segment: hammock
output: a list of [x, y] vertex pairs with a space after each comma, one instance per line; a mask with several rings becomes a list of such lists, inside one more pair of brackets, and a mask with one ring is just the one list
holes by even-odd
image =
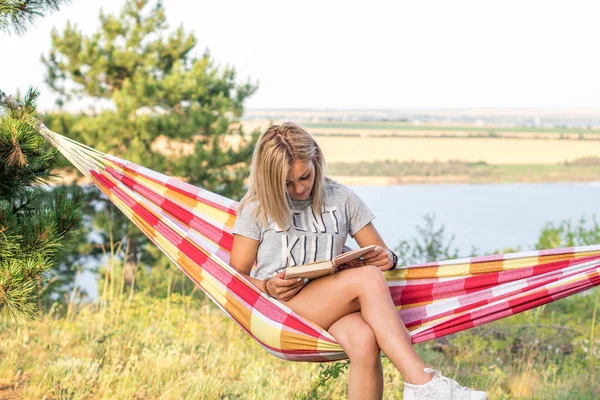
[[[329, 361], [347, 358], [342, 348], [328, 332], [260, 291], [228, 264], [233, 238], [232, 232], [238, 204], [229, 199], [116, 157], [102, 153], [51, 131], [42, 125], [40, 131], [68, 159], [85, 175], [91, 179], [118, 208], [229, 316], [268, 352], [280, 358], [295, 361]], [[519, 313], [588, 289], [600, 284], [600, 245], [586, 246], [475, 257], [402, 267], [384, 273], [399, 315], [410, 332], [414, 344], [464, 330]]]

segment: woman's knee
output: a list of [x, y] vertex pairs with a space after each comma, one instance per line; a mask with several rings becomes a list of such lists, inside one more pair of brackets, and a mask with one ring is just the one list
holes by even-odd
[[354, 326], [351, 332], [349, 332], [342, 346], [352, 362], [366, 363], [371, 364], [378, 362], [380, 355], [380, 349], [376, 339], [376, 337], [371, 327], [366, 323], [360, 325]]
[[356, 268], [357, 274], [356, 278], [361, 288], [368, 290], [374, 287], [378, 288], [383, 287], [387, 287], [387, 284], [382, 272], [378, 267], [370, 265], [365, 266], [360, 268]]

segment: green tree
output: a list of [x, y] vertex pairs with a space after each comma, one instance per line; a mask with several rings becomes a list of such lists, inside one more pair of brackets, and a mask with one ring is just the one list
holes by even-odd
[[[403, 240], [396, 246], [395, 250], [399, 258], [398, 265], [411, 265], [432, 262], [442, 260], [455, 259], [459, 257], [459, 253], [458, 249], [452, 246], [455, 236], [451, 235], [450, 239], [446, 242], [446, 229], [443, 224], [440, 228], [436, 227], [436, 218], [435, 214], [427, 214], [423, 216], [425, 226], [416, 226], [418, 236], [410, 240]], [[472, 254], [477, 250], [472, 247]]]
[[[207, 50], [201, 56], [194, 53], [198, 40], [180, 27], [173, 32], [169, 31], [161, 1], [127, 0], [119, 16], [100, 14], [100, 27], [95, 33], [85, 36], [70, 22], [61, 34], [53, 30], [51, 51], [41, 59], [47, 68], [47, 83], [59, 96], [58, 105], [83, 99], [92, 100], [96, 106], [87, 113], [76, 115], [61, 113], [48, 116], [45, 121], [50, 128], [100, 150], [173, 176], [182, 176], [189, 182], [229, 197], [240, 198], [244, 191], [243, 184], [257, 135], [245, 135], [239, 123], [245, 100], [256, 91], [256, 86], [250, 82], [238, 83], [234, 68], [217, 66]], [[123, 244], [127, 280], [130, 284], [144, 248], [149, 242], [119, 213], [111, 215], [110, 224], [115, 231], [109, 232], [108, 222], [96, 221], [105, 233]]]
[[40, 93], [30, 89], [21, 103], [14, 101], [0, 93], [0, 191], [0, 319], [20, 322], [35, 315], [45, 273], [58, 264], [74, 240], [81, 218], [79, 210], [83, 197], [81, 190], [60, 189], [51, 193], [43, 186], [51, 176], [49, 172], [59, 156], [37, 132], [36, 100]]
[[[48, 290], [51, 286], [60, 287], [71, 284], [72, 275], [54, 274], [51, 285], [46, 278], [58, 265], [73, 271], [73, 266], [65, 263], [64, 257], [73, 239], [78, 233], [80, 218], [79, 209], [82, 197], [81, 190], [61, 188], [53, 190], [41, 187], [51, 178], [50, 170], [59, 163], [59, 154], [47, 144], [37, 132], [38, 117], [35, 102], [39, 95], [37, 90], [30, 89], [21, 103], [0, 91], [0, 319], [20, 322], [35, 315], [41, 303], [41, 293], [51, 294], [54, 290]], [[58, 9], [59, 5], [68, 2], [60, 0], [0, 0], [0, 33], [24, 33], [27, 27], [37, 18]]]
[[600, 224], [597, 219], [593, 214], [591, 218], [582, 217], [574, 223], [570, 219], [561, 221], [558, 223], [547, 223], [543, 228], [537, 243], [533, 246], [538, 250], [565, 247], [591, 245], [600, 243]]

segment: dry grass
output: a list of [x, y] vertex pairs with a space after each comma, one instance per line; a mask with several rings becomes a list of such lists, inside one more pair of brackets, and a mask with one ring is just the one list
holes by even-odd
[[[53, 312], [22, 328], [0, 326], [0, 399], [242, 399], [304, 399], [311, 390], [319, 373], [319, 364], [286, 362], [269, 355], [217, 308], [205, 302], [175, 295], [167, 299], [155, 299], [137, 293], [130, 297], [113, 297], [104, 304], [73, 306], [67, 316]], [[470, 331], [456, 335], [443, 351], [427, 349], [428, 343], [418, 345], [417, 349], [428, 364], [440, 369], [463, 384], [488, 391], [490, 398], [507, 400], [526, 398], [560, 399], [571, 398], [594, 399], [598, 394], [596, 389], [588, 384], [597, 368], [597, 361], [578, 358], [575, 354], [540, 361], [534, 351], [508, 358], [503, 362], [490, 352], [488, 341]], [[384, 357], [385, 387], [384, 399], [401, 400], [402, 379], [389, 360]], [[347, 376], [342, 375], [320, 390], [319, 398], [342, 399], [346, 397]], [[564, 397], [574, 393], [580, 397]]]
[[[141, 296], [137, 296], [129, 301], [118, 301], [108, 308], [85, 306], [67, 318], [47, 316], [23, 329], [0, 329], [0, 378], [4, 384], [0, 388], [0, 397], [30, 399], [185, 399], [199, 398], [210, 399], [237, 398], [262, 399], [291, 398], [294, 394], [309, 390], [312, 378], [318, 374], [318, 365], [286, 362], [268, 355], [219, 310], [207, 304], [203, 306], [186, 304], [177, 298], [162, 301]], [[19, 383], [18, 376], [24, 372], [28, 375], [28, 380]], [[344, 388], [338, 385], [337, 393]]]

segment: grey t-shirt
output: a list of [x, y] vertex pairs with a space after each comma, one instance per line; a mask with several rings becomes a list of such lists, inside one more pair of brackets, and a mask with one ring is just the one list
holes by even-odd
[[324, 186], [324, 205], [321, 211], [316, 213], [312, 206], [312, 198], [300, 201], [290, 199], [290, 208], [292, 212], [292, 223], [290, 227], [280, 228], [271, 219], [265, 227], [254, 214], [256, 203], [249, 203], [239, 212], [232, 233], [260, 241], [256, 261], [256, 268], [252, 270], [251, 276], [261, 279], [274, 275], [287, 267], [329, 259], [341, 254], [348, 234], [352, 236], [374, 219], [374, 215], [359, 197], [350, 189], [336, 181], [328, 180]]

